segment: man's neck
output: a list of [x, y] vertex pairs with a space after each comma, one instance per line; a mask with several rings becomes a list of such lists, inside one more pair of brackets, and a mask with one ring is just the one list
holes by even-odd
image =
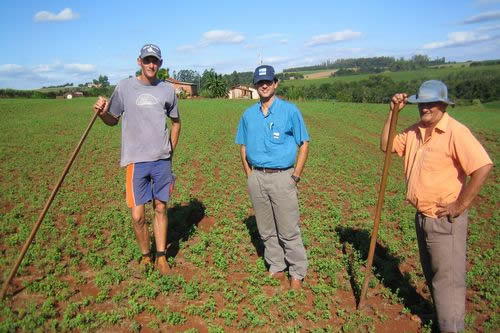
[[157, 82], [157, 78], [155, 77], [150, 80], [150, 79], [143, 74], [142, 73], [139, 77], [138, 75], [138, 79], [144, 83], [144, 84], [149, 85], [153, 85]]
[[424, 142], [428, 140], [432, 134], [434, 130], [437, 126], [440, 120], [443, 118], [444, 114], [435, 122], [430, 124], [425, 124], [421, 123], [421, 125], [425, 130]]
[[272, 104], [274, 100], [275, 95], [273, 95], [268, 98], [261, 98], [260, 100], [261, 104], [261, 108], [264, 115], [267, 115], [268, 113], [268, 111]]

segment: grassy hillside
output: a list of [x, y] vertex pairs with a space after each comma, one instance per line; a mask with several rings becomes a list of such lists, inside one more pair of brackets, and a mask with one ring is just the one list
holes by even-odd
[[[462, 64], [455, 64], [452, 66], [444, 66], [434, 67], [412, 71], [390, 72], [385, 72], [376, 75], [382, 75], [387, 76], [396, 81], [405, 81], [429, 79], [439, 79], [457, 71], [476, 71], [489, 70], [497, 72], [500, 72], [500, 65], [480, 66], [470, 67], [468, 63]], [[286, 86], [292, 86], [319, 85], [325, 83], [330, 83], [336, 81], [350, 82], [355, 81], [360, 81], [368, 78], [368, 77], [377, 74], [361, 74], [357, 75], [343, 76], [332, 78], [313, 79], [303, 80], [291, 80], [283, 81], [279, 84]], [[318, 71], [313, 71], [309, 72], [300, 72], [304, 75], [307, 73], [315, 73]]]

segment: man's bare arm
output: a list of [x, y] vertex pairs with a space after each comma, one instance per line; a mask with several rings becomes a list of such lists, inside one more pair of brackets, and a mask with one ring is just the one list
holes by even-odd
[[109, 110], [109, 103], [107, 99], [105, 97], [99, 96], [93, 107], [95, 113], [96, 112], [97, 112], [99, 117], [101, 118], [104, 123], [110, 126], [114, 126], [114, 125], [118, 124], [119, 119], [114, 117], [108, 112]]
[[309, 142], [308, 141], [304, 141], [302, 145], [299, 148], [296, 160], [296, 164], [295, 166], [293, 175], [299, 177], [302, 173], [304, 167], [308, 157]]
[[181, 125], [180, 118], [172, 118], [172, 126], [170, 134], [170, 138], [172, 147], [172, 151], [174, 151], [177, 145], [179, 138], [181, 129]]
[[441, 217], [449, 216], [454, 217], [458, 216], [464, 212], [470, 206], [472, 202], [479, 192], [485, 181], [493, 166], [492, 164], [487, 164], [480, 168], [475, 171], [471, 174], [469, 182], [465, 185], [456, 201], [452, 203], [448, 204], [437, 204], [438, 208], [436, 211], [436, 216]]
[[251, 168], [246, 158], [246, 146], [242, 144], [240, 146], [240, 151], [241, 159], [244, 171], [248, 178], [249, 175], [250, 177], [251, 171], [252, 173]]
[[398, 106], [398, 112], [402, 110], [407, 104], [407, 97], [408, 97], [406, 93], [398, 93], [393, 96], [390, 103], [390, 110], [383, 128], [380, 139], [380, 148], [384, 153], [386, 150], [388, 141], [390, 125], [393, 111], [395, 106]]

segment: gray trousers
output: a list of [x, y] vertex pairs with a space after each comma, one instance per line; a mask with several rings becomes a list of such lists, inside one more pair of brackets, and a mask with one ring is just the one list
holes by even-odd
[[447, 218], [430, 218], [418, 213], [415, 218], [416, 230], [421, 263], [427, 283], [431, 291], [440, 331], [456, 332], [464, 330], [465, 303], [466, 291], [466, 254], [467, 222], [467, 210], [464, 213], [455, 219], [455, 223], [450, 223]]
[[269, 271], [273, 273], [285, 270], [288, 262], [290, 276], [301, 280], [306, 276], [308, 264], [306, 252], [303, 243], [299, 227], [299, 212], [296, 183], [292, 178], [293, 168], [275, 173], [266, 173], [262, 171], [254, 170], [248, 178], [248, 189], [255, 213], [258, 230], [265, 247], [264, 258], [270, 266]]

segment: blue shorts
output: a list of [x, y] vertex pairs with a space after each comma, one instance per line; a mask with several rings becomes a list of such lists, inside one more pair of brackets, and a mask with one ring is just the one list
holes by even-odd
[[126, 177], [126, 192], [127, 204], [130, 208], [148, 203], [154, 199], [166, 202], [168, 201], [170, 188], [174, 184], [175, 180], [172, 171], [171, 159], [163, 159], [161, 160], [146, 162], [132, 163], [127, 166]]

